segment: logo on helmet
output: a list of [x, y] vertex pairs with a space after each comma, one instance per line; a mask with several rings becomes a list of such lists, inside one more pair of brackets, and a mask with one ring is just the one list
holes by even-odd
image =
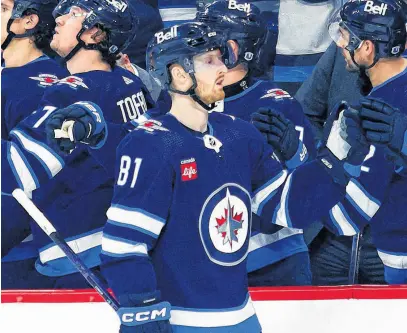
[[251, 4], [247, 3], [238, 4], [236, 0], [230, 0], [228, 4], [228, 9], [233, 9], [231, 10], [237, 9], [235, 10], [243, 11], [249, 13], [251, 9], [250, 5]]
[[394, 47], [391, 49], [391, 54], [396, 55], [399, 53], [400, 53], [401, 45], [398, 45]]
[[119, 0], [106, 0], [106, 1], [120, 11], [123, 12], [126, 10], [127, 6], [127, 4], [126, 3]]
[[379, 14], [384, 16], [386, 14], [387, 8], [388, 5], [383, 3], [379, 6], [380, 5], [374, 5], [374, 2], [372, 1], [367, 1], [364, 8], [364, 11], [371, 14]]
[[163, 30], [155, 34], [155, 36], [157, 40], [157, 44], [159, 44], [167, 40], [169, 40], [176, 37], [177, 35], [177, 26], [172, 26], [174, 27], [171, 27], [170, 31], [164, 34]]

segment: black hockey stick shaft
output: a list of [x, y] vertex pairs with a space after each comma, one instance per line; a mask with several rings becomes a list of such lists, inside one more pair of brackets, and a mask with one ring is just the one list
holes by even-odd
[[120, 308], [119, 304], [109, 293], [100, 280], [84, 263], [80, 258], [69, 246], [63, 238], [58, 233], [50, 221], [45, 216], [28, 197], [25, 192], [20, 189], [17, 189], [13, 191], [12, 195], [40, 227], [59, 247], [75, 267], [82, 275], [86, 280], [101, 296], [116, 312]]

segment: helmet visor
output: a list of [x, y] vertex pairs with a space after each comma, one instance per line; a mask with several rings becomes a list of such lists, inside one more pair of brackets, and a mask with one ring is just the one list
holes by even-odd
[[341, 19], [339, 15], [335, 19], [330, 21], [328, 28], [329, 34], [331, 38], [336, 44], [339, 47], [345, 49], [349, 51], [353, 51], [357, 49], [362, 44], [363, 40], [359, 38], [355, 32], [349, 26], [346, 22]]

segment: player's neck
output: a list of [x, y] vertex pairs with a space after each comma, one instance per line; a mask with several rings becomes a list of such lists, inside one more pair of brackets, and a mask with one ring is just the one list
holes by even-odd
[[228, 86], [238, 82], [240, 81], [247, 75], [248, 71], [247, 67], [243, 64], [240, 64], [234, 68], [230, 69], [226, 72], [224, 82], [223, 81], [224, 86]]
[[97, 70], [106, 71], [110, 71], [112, 70], [109, 64], [102, 60], [100, 52], [96, 50], [90, 50], [80, 49], [67, 63], [67, 68], [71, 75], [72, 74], [83, 73]]
[[172, 106], [169, 112], [181, 123], [185, 126], [195, 131], [203, 133], [207, 130], [208, 116], [208, 111], [203, 108], [190, 97], [177, 94], [173, 94], [172, 99]]
[[12, 41], [4, 51], [3, 56], [5, 63], [5, 67], [21, 67], [42, 56], [43, 52], [38, 49], [34, 46], [33, 42], [28, 39], [23, 39], [17, 40], [17, 39]]
[[407, 67], [407, 60], [401, 57], [391, 61], [379, 61], [375, 66], [368, 70], [367, 74], [370, 80], [373, 87], [375, 87], [383, 83], [404, 71]]

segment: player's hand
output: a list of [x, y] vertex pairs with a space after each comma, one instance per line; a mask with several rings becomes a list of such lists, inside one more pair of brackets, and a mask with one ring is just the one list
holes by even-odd
[[172, 333], [172, 329], [169, 321], [170, 317], [171, 305], [167, 302], [160, 302], [160, 291], [156, 291], [148, 293], [128, 295], [124, 295], [117, 297], [122, 307], [117, 312], [121, 321], [120, 333]]
[[263, 135], [268, 143], [273, 147], [273, 150], [279, 160], [285, 163], [288, 168], [294, 168], [300, 164], [304, 163], [307, 157], [307, 151], [301, 140], [299, 138], [299, 132], [295, 129], [295, 125], [280, 112], [269, 108], [259, 108], [259, 110], [252, 114], [252, 123]]
[[325, 125], [324, 134], [324, 140], [321, 145], [318, 152], [318, 160], [325, 166], [328, 173], [333, 177], [334, 181], [342, 185], [346, 186], [351, 177], [359, 177], [364, 159], [369, 152], [370, 146], [365, 137], [361, 125], [361, 120], [359, 116], [359, 112], [355, 109], [349, 106], [346, 102], [342, 102], [334, 112], [329, 117]]
[[52, 113], [47, 121], [46, 126], [47, 137], [50, 144], [61, 153], [69, 154], [76, 146], [80, 142], [88, 145], [92, 148], [98, 149], [102, 146], [107, 136], [107, 131], [102, 112], [98, 105], [91, 102], [79, 102], [62, 109], [57, 110]]
[[362, 121], [362, 127], [366, 132], [366, 136], [368, 140], [377, 145], [386, 145], [393, 153], [407, 155], [407, 115], [381, 100], [369, 97], [361, 100], [362, 107], [360, 114]]

